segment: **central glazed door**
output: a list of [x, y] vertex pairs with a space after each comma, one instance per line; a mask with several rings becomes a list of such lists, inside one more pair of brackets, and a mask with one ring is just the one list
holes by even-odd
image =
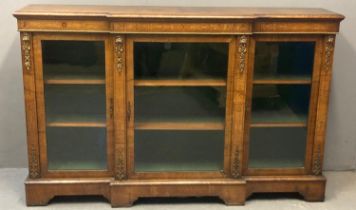
[[230, 172], [230, 159], [232, 114], [232, 98], [236, 49], [236, 41], [234, 37], [220, 36], [154, 36], [126, 36], [126, 45], [127, 61], [126, 65], [127, 99], [127, 115], [128, 123], [127, 127], [128, 155], [128, 172], [129, 178], [192, 178], [196, 177], [205, 178], [215, 178], [228, 176]]

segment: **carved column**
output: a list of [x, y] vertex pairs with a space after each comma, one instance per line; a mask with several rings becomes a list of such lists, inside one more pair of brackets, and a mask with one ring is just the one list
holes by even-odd
[[117, 104], [120, 104], [115, 111], [117, 114], [115, 121], [117, 120], [116, 131], [116, 138], [115, 146], [116, 144], [115, 151], [115, 168], [114, 166], [115, 174], [115, 180], [123, 180], [127, 178], [126, 153], [126, 137], [125, 133], [126, 119], [127, 113], [125, 113], [125, 105], [124, 107], [125, 99], [124, 101], [125, 90], [125, 39], [123, 35], [118, 35], [114, 37], [115, 63], [116, 72], [115, 73], [116, 77], [115, 85], [116, 97], [118, 97], [116, 100]]
[[245, 110], [246, 90], [246, 81], [248, 69], [248, 56], [249, 40], [249, 36], [245, 35], [237, 36], [236, 51], [236, 62], [234, 72], [235, 76], [234, 74], [233, 114], [232, 139], [231, 145], [232, 149], [231, 154], [231, 177], [237, 179], [242, 176], [243, 155], [244, 133]]

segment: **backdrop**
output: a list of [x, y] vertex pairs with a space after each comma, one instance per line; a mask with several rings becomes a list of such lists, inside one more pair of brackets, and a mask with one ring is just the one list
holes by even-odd
[[14, 11], [28, 4], [40, 3], [49, 4], [102, 4], [135, 5], [190, 6], [243, 6], [266, 7], [320, 7], [341, 13], [347, 17], [341, 24], [341, 32], [337, 37], [335, 53], [334, 72], [330, 102], [325, 162], [325, 169], [330, 170], [345, 170], [356, 169], [356, 84], [356, 1], [346, 0], [274, 0], [270, 1], [260, 0], [221, 0], [217, 1], [205, 0], [117, 0], [37, 0], [0, 0], [0, 167], [27, 167], [25, 131], [25, 120], [21, 66], [19, 32], [17, 32], [16, 19], [11, 15]]

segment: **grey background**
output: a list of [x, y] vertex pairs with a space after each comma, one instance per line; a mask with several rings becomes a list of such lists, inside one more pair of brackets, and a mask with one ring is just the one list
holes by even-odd
[[119, 1], [111, 0], [104, 1], [94, 0], [44, 0], [40, 1], [28, 0], [1, 0], [0, 3], [0, 167], [26, 167], [27, 163], [25, 133], [25, 120], [21, 66], [19, 36], [16, 27], [16, 19], [11, 15], [14, 11], [28, 4], [34, 3], [69, 4], [109, 4], [132, 5], [158, 5], [181, 6], [237, 6], [272, 7], [320, 7], [332, 10], [346, 15], [346, 20], [342, 22], [341, 31], [337, 38], [337, 43], [335, 51], [334, 74], [332, 85], [332, 90], [330, 102], [325, 163], [325, 169], [332, 170], [345, 170], [356, 169], [356, 128], [355, 124], [356, 116], [356, 91], [354, 87], [356, 80], [356, 40], [355, 36], [356, 32], [356, 1], [346, 0], [274, 0], [270, 1], [260, 0], [220, 0], [216, 1], [198, 0], [123, 0]]

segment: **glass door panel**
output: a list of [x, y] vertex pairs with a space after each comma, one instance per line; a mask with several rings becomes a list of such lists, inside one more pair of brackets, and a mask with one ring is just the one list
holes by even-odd
[[159, 171], [216, 171], [223, 170], [224, 144], [224, 132], [222, 131], [170, 131], [140, 130], [135, 131], [135, 163], [136, 171], [158, 172]]
[[42, 52], [45, 108], [48, 170], [107, 170], [106, 121], [106, 109], [105, 70], [105, 45], [104, 41], [87, 41], [41, 40]]
[[45, 103], [46, 112], [47, 124], [53, 125], [55, 123], [75, 122], [80, 123], [90, 122], [102, 124], [104, 128], [106, 123], [105, 92], [105, 85], [99, 85], [98, 86], [92, 85], [55, 85], [49, 84], [45, 86], [45, 95], [46, 105]]
[[186, 171], [223, 171], [224, 159], [224, 138], [226, 102], [226, 93], [228, 53], [228, 43], [207, 43], [159, 42], [134, 42], [134, 113], [134, 136], [135, 172], [163, 172]]
[[309, 106], [310, 90], [310, 85], [255, 85], [253, 89], [252, 108], [252, 123], [270, 123], [268, 122], [280, 123], [289, 122], [302, 123], [306, 124]]
[[137, 87], [135, 90], [135, 116], [136, 126], [138, 123], [157, 122], [180, 122], [184, 123], [193, 122], [211, 122], [224, 124], [225, 113], [226, 91], [224, 87]]
[[255, 80], [279, 79], [292, 80], [297, 80], [295, 79], [310, 81], [313, 67], [314, 58], [314, 54], [315, 42], [256, 42], [255, 64], [254, 75]]
[[254, 169], [277, 169], [300, 168], [304, 167], [305, 155], [306, 155], [307, 129], [311, 90], [311, 81], [314, 64], [315, 42], [300, 42], [256, 41], [255, 62], [252, 93], [250, 134], [249, 139], [249, 158], [248, 167]]
[[204, 79], [208, 78], [219, 79], [226, 79], [227, 71], [227, 55], [228, 43], [176, 43], [168, 42], [156, 43], [138, 42], [134, 44], [134, 51], [135, 61], [134, 65], [135, 77], [137, 79]]
[[80, 80], [86, 79], [105, 80], [105, 60], [104, 41], [60, 41], [42, 41], [43, 69], [43, 73], [45, 81], [49, 81], [63, 79], [82, 79]]
[[303, 127], [301, 128], [277, 128], [252, 128], [250, 132], [250, 141], [249, 168], [295, 168], [304, 166], [305, 157], [305, 153], [307, 133], [307, 129]]
[[48, 167], [49, 170], [71, 170], [106, 169], [106, 132], [105, 128], [91, 127], [48, 127], [47, 129]]

